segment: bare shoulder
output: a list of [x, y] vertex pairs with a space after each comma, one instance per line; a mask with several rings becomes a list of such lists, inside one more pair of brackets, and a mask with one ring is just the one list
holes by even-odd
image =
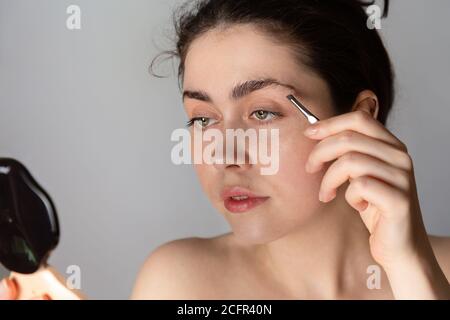
[[178, 239], [166, 243], [159, 246], [149, 255], [138, 273], [130, 299], [194, 299], [198, 298], [197, 293], [205, 291], [208, 280], [214, 281], [213, 277], [217, 274], [217, 270], [226, 258], [227, 252], [227, 245], [229, 234], [225, 234], [212, 238], [202, 238], [198, 237]]
[[449, 281], [450, 283], [450, 237], [433, 236], [430, 234], [429, 239], [436, 257], [441, 268], [444, 273]]

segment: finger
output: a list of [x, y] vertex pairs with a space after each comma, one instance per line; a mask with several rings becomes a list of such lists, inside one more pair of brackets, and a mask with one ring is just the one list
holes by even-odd
[[0, 300], [12, 300], [16, 299], [17, 293], [17, 289], [14, 281], [10, 279], [6, 278], [1, 281], [0, 286]]
[[404, 170], [412, 170], [412, 161], [408, 153], [396, 148], [391, 145], [379, 140], [374, 139], [355, 131], [345, 131], [329, 137], [328, 137], [321, 141], [314, 147], [309, 156], [307, 163], [307, 171], [312, 173], [320, 170], [324, 163], [338, 158], [339, 157], [348, 152], [353, 151], [370, 155], [394, 166]]
[[322, 179], [320, 190], [320, 199], [325, 202], [331, 201], [336, 194], [338, 187], [350, 180], [363, 176], [370, 176], [375, 177], [386, 182], [392, 186], [402, 190], [405, 192], [409, 192], [410, 184], [410, 177], [408, 172], [392, 166], [383, 161], [366, 154], [351, 151], [345, 154], [340, 157], [334, 162], [330, 166], [327, 170]]
[[379, 210], [380, 214], [388, 218], [399, 218], [403, 219], [403, 214], [407, 213], [409, 204], [408, 196], [402, 191], [395, 188], [384, 182], [372, 177], [362, 176], [351, 180], [345, 194], [345, 197], [347, 201], [352, 207], [361, 212], [366, 208], [367, 203], [376, 206]]
[[308, 127], [307, 130], [311, 128], [317, 128], [317, 133], [308, 137], [315, 139], [322, 139], [328, 136], [334, 135], [345, 130], [352, 130], [371, 137], [380, 140], [397, 147], [403, 151], [407, 151], [407, 146], [394, 135], [382, 124], [366, 112], [359, 110], [350, 112], [322, 120]]

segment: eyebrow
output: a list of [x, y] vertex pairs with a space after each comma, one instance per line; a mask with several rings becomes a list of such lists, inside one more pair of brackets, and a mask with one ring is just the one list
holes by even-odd
[[[237, 85], [231, 90], [230, 95], [231, 100], [237, 100], [255, 91], [272, 86], [281, 86], [293, 90], [296, 94], [299, 91], [293, 86], [289, 84], [283, 83], [273, 78], [265, 78], [263, 79], [253, 80], [249, 80], [244, 82]], [[203, 91], [199, 91], [185, 90], [182, 96], [183, 102], [187, 98], [195, 99], [206, 102], [212, 102], [211, 97], [207, 93]]]

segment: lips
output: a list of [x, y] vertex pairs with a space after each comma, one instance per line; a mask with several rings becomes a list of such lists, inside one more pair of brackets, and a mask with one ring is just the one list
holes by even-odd
[[257, 194], [245, 188], [238, 186], [234, 186], [232, 187], [228, 187], [224, 189], [221, 195], [225, 208], [229, 211], [233, 213], [242, 213], [248, 211], [265, 202], [269, 197]]

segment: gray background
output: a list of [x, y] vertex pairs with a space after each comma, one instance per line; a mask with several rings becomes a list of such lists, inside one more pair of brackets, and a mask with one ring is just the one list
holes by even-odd
[[[82, 290], [91, 298], [127, 299], [130, 294], [137, 271], [148, 254], [158, 245], [173, 239], [192, 236], [209, 237], [229, 230], [226, 223], [210, 204], [203, 193], [191, 167], [173, 165], [170, 160], [170, 151], [174, 143], [169, 140], [172, 130], [183, 126], [186, 120], [173, 67], [168, 63], [158, 70], [172, 76], [166, 79], [153, 78], [147, 72], [147, 67], [155, 54], [170, 47], [171, 11], [180, 1], [156, 0], [105, 0], [87, 1], [39, 0], [0, 0], [0, 156], [14, 157], [22, 161], [51, 195], [57, 206], [62, 232], [61, 243], [49, 261], [63, 273], [69, 265], [80, 265]], [[450, 172], [447, 167], [450, 162], [450, 92], [450, 33], [448, 29], [449, 1], [396, 0], [392, 5], [388, 20], [384, 20], [382, 33], [395, 66], [397, 77], [397, 99], [387, 127], [406, 143], [413, 158], [422, 210], [428, 231], [433, 234], [450, 235], [450, 217], [448, 207]], [[80, 5], [82, 12], [82, 30], [70, 31], [66, 28], [66, 8], [71, 4]]]

